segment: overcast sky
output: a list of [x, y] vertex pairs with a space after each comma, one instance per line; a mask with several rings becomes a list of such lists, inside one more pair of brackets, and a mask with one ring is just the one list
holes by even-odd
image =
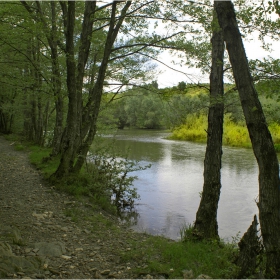
[[[171, 87], [178, 84], [179, 82], [184, 81], [190, 83], [192, 79], [193, 83], [201, 82], [209, 82], [209, 75], [202, 75], [198, 69], [189, 69], [186, 67], [175, 66], [171, 64], [172, 58], [167, 51], [161, 55], [161, 59], [167, 64], [168, 64], [173, 68], [175, 68], [188, 74], [188, 78], [186, 75], [171, 70], [164, 66], [159, 66], [159, 69], [164, 72], [158, 76], [157, 79], [160, 88]], [[279, 51], [277, 52], [280, 48], [280, 42], [271, 41], [272, 45], [273, 52], [269, 53], [261, 48], [261, 44], [256, 35], [255, 37], [252, 37], [250, 41], [243, 41], [248, 59], [262, 59], [265, 57], [271, 56], [274, 58], [279, 58]]]

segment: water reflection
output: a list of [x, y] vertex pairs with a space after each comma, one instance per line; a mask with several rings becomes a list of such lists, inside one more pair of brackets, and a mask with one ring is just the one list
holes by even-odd
[[[202, 190], [203, 184], [203, 167], [205, 151], [205, 145], [187, 142], [167, 140], [163, 138], [169, 134], [159, 131], [125, 130], [118, 133], [114, 145], [125, 155], [130, 148], [129, 158], [139, 161], [144, 166], [152, 162], [152, 167], [144, 171], [139, 171], [132, 173], [138, 177], [134, 185], [142, 198], [136, 206], [138, 212], [137, 223], [133, 228], [155, 234], [162, 234], [171, 238], [176, 239], [180, 237], [180, 229], [185, 225], [194, 221], [200, 200], [199, 194]], [[254, 214], [258, 212], [255, 202], [258, 192], [258, 171], [256, 161], [252, 151], [248, 149], [243, 149], [223, 147], [222, 176], [222, 188], [218, 213], [219, 232], [221, 237], [228, 238], [235, 235], [240, 231], [245, 232], [250, 224]]]

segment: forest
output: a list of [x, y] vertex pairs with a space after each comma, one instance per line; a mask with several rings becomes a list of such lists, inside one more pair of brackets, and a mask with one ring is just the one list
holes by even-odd
[[[280, 2], [275, 0], [271, 1], [214, 1], [152, 1], [12, 1], [0, 3], [0, 81], [1, 85], [0, 102], [0, 134], [19, 134], [21, 138], [41, 147], [49, 147], [49, 152], [40, 159], [42, 165], [51, 165], [47, 175], [52, 182], [67, 184], [84, 172], [88, 154], [95, 143], [95, 138], [109, 127], [122, 129], [132, 127], [144, 129], [171, 129], [173, 139], [201, 141], [206, 143], [203, 192], [191, 234], [192, 238], [200, 240], [219, 240], [217, 217], [218, 205], [221, 187], [221, 169], [222, 145], [243, 146], [252, 148], [259, 167], [259, 198], [258, 203], [261, 238], [258, 234], [256, 217], [251, 229], [252, 236], [249, 241], [243, 241], [246, 252], [241, 263], [246, 263], [246, 270], [241, 277], [251, 275], [256, 268], [262, 246], [264, 247], [265, 278], [280, 278], [280, 215], [279, 166], [277, 154], [280, 145], [279, 86], [280, 60], [270, 57], [248, 61], [243, 41], [252, 34], [258, 37], [264, 49], [269, 50], [279, 38], [280, 17]], [[159, 56], [164, 50], [179, 59], [179, 64], [197, 68], [209, 77], [209, 83], [195, 82], [186, 75], [186, 80], [169, 88], [160, 88], [157, 81], [157, 66], [166, 64]], [[126, 168], [134, 169], [130, 163], [123, 162], [122, 170], [118, 171], [117, 162], [108, 167], [99, 157], [91, 171], [95, 187], [91, 191], [107, 192], [100, 189], [105, 176], [97, 165], [113, 170], [114, 179], [106, 177], [108, 188], [120, 197], [132, 181], [126, 177]], [[115, 189], [118, 184], [124, 184], [124, 189]], [[129, 189], [132, 196], [137, 196], [134, 189]]]

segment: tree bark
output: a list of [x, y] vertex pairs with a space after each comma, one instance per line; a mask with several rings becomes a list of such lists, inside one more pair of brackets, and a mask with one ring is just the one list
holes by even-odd
[[257, 230], [258, 223], [256, 215], [255, 215], [252, 223], [238, 244], [239, 250], [239, 254], [237, 262], [237, 264], [240, 268], [239, 275], [238, 273], [238, 278], [241, 279], [247, 277], [251, 277], [256, 275], [256, 271], [258, 264], [257, 258], [260, 253], [262, 248], [260, 242], [258, 235], [258, 228]]
[[279, 165], [273, 142], [265, 118], [249, 69], [248, 62], [242, 40], [237, 23], [233, 4], [229, 1], [215, 1], [214, 4], [220, 25], [223, 30], [227, 49], [232, 67], [236, 85], [238, 89], [241, 102], [254, 153], [258, 163], [259, 169], [259, 200], [258, 205], [261, 230], [267, 260], [266, 263], [266, 270], [265, 274], [266, 278], [280, 278], [280, 192], [279, 169]]
[[65, 4], [61, 2], [65, 20], [66, 50], [67, 73], [68, 105], [68, 111], [66, 123], [66, 128], [64, 133], [61, 160], [57, 170], [53, 176], [57, 178], [60, 178], [72, 172], [73, 172], [74, 162], [77, 156], [78, 149], [82, 140], [81, 134], [82, 118], [82, 107], [83, 83], [85, 68], [88, 58], [90, 48], [94, 18], [93, 17], [95, 11], [96, 3], [95, 1], [85, 1], [84, 16], [80, 38], [80, 46], [78, 56], [78, 64], [75, 63], [74, 40], [75, 6], [69, 0], [67, 9]]
[[68, 104], [68, 111], [66, 123], [65, 134], [65, 140], [63, 144], [62, 150], [62, 154], [59, 166], [53, 176], [57, 178], [60, 178], [69, 173], [73, 165], [74, 160], [74, 156], [73, 156], [75, 148], [74, 146], [76, 137], [78, 132], [77, 128], [78, 124], [77, 121], [78, 117], [78, 113], [77, 106], [79, 99], [77, 95], [76, 86], [76, 71], [75, 54], [74, 39], [75, 17], [75, 1], [68, 1], [67, 14], [63, 16], [66, 17], [66, 29], [65, 33], [66, 39], [66, 58], [67, 76]]
[[112, 5], [112, 9], [110, 21], [110, 26], [108, 31], [104, 50], [103, 57], [101, 64], [99, 68], [98, 76], [96, 82], [94, 86], [91, 90], [89, 100], [84, 109], [83, 118], [82, 117], [83, 125], [81, 131], [83, 141], [80, 142], [79, 155], [76, 163], [72, 171], [78, 173], [81, 169], [86, 159], [86, 156], [93, 141], [96, 133], [96, 125], [99, 113], [99, 112], [103, 90], [103, 87], [107, 68], [111, 52], [113, 45], [116, 39], [120, 28], [123, 22], [127, 12], [131, 4], [131, 1], [128, 1], [122, 10], [121, 15], [116, 24], [115, 23], [116, 19], [116, 15], [117, 1], [114, 1]]
[[[61, 150], [61, 146], [63, 130], [63, 116], [64, 106], [63, 97], [61, 91], [61, 77], [59, 64], [58, 57], [59, 59], [58, 50], [57, 25], [56, 20], [57, 22], [56, 1], [50, 2], [51, 6], [51, 16], [52, 22], [51, 35], [47, 37], [50, 47], [51, 51], [52, 69], [52, 82], [53, 94], [55, 98], [55, 105], [56, 117], [55, 121], [54, 134], [52, 144], [52, 149], [51, 156], [55, 156], [59, 154]], [[46, 29], [46, 24], [45, 27]]]
[[221, 168], [222, 148], [223, 126], [224, 107], [223, 98], [224, 89], [223, 88], [223, 70], [224, 48], [223, 32], [222, 31], [218, 24], [216, 15], [214, 11], [213, 22], [213, 33], [211, 41], [212, 45], [212, 65], [210, 77], [210, 106], [208, 116], [207, 143], [204, 164], [204, 182], [202, 195], [199, 207], [196, 216], [194, 227], [197, 237], [206, 239], [211, 238], [219, 238], [218, 232], [217, 213], [219, 199], [221, 186]]

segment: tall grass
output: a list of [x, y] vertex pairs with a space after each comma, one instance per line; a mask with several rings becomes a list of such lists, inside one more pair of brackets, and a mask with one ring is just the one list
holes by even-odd
[[[194, 114], [187, 116], [185, 124], [184, 124], [174, 129], [170, 138], [170, 139], [179, 140], [192, 141], [206, 143], [207, 139], [207, 124], [208, 120], [206, 115], [196, 115]], [[230, 146], [239, 147], [252, 147], [248, 131], [245, 123], [237, 123], [231, 120], [231, 114], [226, 114], [224, 118], [224, 123], [223, 144]], [[269, 124], [269, 129], [271, 133], [277, 152], [280, 152], [280, 125], [276, 122]]]

